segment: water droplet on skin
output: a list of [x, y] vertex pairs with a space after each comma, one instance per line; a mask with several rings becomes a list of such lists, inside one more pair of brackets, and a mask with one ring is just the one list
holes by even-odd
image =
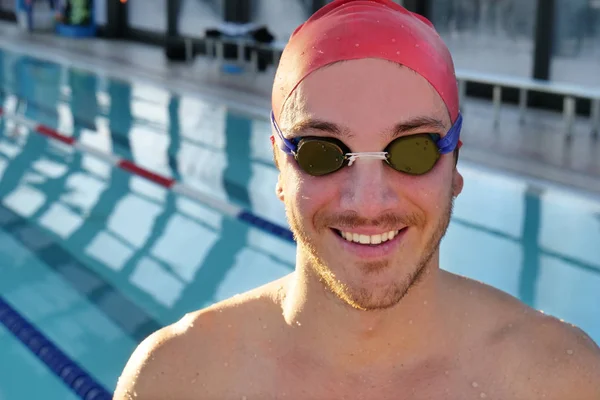
[[357, 43], [356, 42], [355, 47], [359, 47], [359, 43]]
[[445, 375], [448, 376], [449, 375], [449, 371], [445, 371]]
[[400, 53], [400, 51], [397, 51], [396, 54], [399, 55]]
[[226, 361], [224, 364], [224, 367], [228, 367], [228, 363]]
[[241, 400], [247, 400], [247, 396], [242, 396]]
[[425, 305], [429, 304], [428, 303], [425, 299], [424, 304]]
[[[298, 321], [296, 321], [296, 324], [299, 326], [301, 326], [301, 323]], [[311, 166], [312, 166], [312, 165], [311, 164]]]
[[569, 355], [573, 355], [574, 354], [573, 350], [569, 349], [568, 351], [567, 349], [567, 354]]
[[408, 324], [409, 322], [409, 325], [411, 325], [413, 324], [413, 320], [411, 320], [413, 319], [409, 320]]
[[232, 328], [232, 325], [230, 324], [229, 323], [228, 328]]
[[267, 329], [267, 325], [263, 325], [263, 329]]
[[417, 48], [421, 46], [418, 44], [416, 44], [415, 47], [417, 47]]
[[481, 398], [486, 398], [487, 397], [485, 393], [483, 391], [480, 395]]
[[395, 44], [396, 40], [395, 37], [394, 39], [393, 37], [392, 42], [394, 42]]
[[479, 386], [477, 382], [472, 382], [472, 386], [473, 388], [477, 388]]

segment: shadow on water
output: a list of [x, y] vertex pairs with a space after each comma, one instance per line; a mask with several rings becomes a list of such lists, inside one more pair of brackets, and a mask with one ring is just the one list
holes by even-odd
[[[211, 248], [204, 260], [194, 280], [185, 289], [178, 303], [187, 306], [192, 304], [197, 308], [201, 308], [217, 301], [216, 296], [217, 290], [227, 274], [235, 264], [239, 253], [247, 244], [248, 226], [230, 218], [224, 218], [218, 239]], [[249, 196], [247, 190], [251, 175], [250, 149], [251, 127], [251, 121], [228, 112], [226, 119], [226, 151], [227, 167], [223, 175], [224, 185], [229, 198], [233, 201], [249, 203]], [[229, 183], [235, 181], [235, 186]]]
[[519, 290], [519, 298], [530, 306], [535, 307], [535, 295], [536, 285], [540, 271], [540, 259], [541, 255], [539, 242], [541, 218], [541, 202], [538, 193], [534, 190], [529, 190], [525, 193], [524, 200], [525, 204], [524, 211], [524, 219], [522, 239], [523, 263], [521, 271]]

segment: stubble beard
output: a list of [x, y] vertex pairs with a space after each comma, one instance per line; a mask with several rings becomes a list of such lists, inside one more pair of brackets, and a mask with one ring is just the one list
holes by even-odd
[[[390, 282], [386, 287], [375, 289], [349, 285], [339, 280], [320, 255], [319, 247], [315, 244], [315, 240], [307, 235], [300, 222], [292, 213], [288, 213], [288, 219], [300, 250], [308, 255], [310, 272], [314, 274], [323, 285], [326, 290], [340, 300], [353, 308], [366, 311], [388, 309], [399, 303], [411, 289], [415, 287], [421, 282], [428, 272], [432, 258], [438, 250], [442, 239], [447, 231], [453, 210], [454, 199], [451, 195], [449, 199], [445, 204], [443, 212], [435, 229], [428, 239], [417, 261], [412, 265], [404, 265], [402, 271], [408, 271], [404, 278]], [[361, 263], [358, 267], [362, 269], [364, 274], [376, 274], [389, 268], [389, 260], [383, 261]]]

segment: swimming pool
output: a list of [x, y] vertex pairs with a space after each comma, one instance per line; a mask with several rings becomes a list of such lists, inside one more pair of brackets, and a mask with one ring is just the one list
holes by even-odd
[[[286, 236], [261, 223], [262, 219], [286, 227], [283, 205], [275, 198], [274, 187], [277, 175], [271, 159], [268, 120], [248, 117], [221, 104], [204, 100], [201, 96], [179, 95], [146, 83], [126, 82], [0, 50], [1, 107], [7, 112], [52, 128], [84, 145], [84, 149], [51, 140], [6, 118], [0, 121], [0, 240], [0, 323], [0, 399], [27, 398], [100, 398], [101, 390], [112, 392], [122, 368], [136, 345], [148, 334], [189, 312], [285, 275], [293, 270], [295, 246]], [[457, 201], [453, 220], [442, 244], [441, 265], [445, 269], [489, 283], [546, 312], [580, 326], [598, 342], [600, 336], [600, 200], [460, 162], [466, 186]], [[170, 185], [160, 185], [90, 154], [92, 150], [119, 157], [215, 200], [212, 208], [200, 197], [177, 194]], [[230, 209], [249, 211], [244, 219]]]

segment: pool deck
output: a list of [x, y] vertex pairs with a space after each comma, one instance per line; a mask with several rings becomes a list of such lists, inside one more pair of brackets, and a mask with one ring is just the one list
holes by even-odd
[[[100, 75], [114, 78], [155, 84], [177, 93], [211, 99], [225, 103], [232, 108], [259, 118], [267, 118], [270, 107], [270, 95], [274, 72], [272, 68], [263, 73], [235, 75], [222, 73], [219, 65], [214, 61], [199, 57], [190, 63], [171, 63], [166, 59], [162, 48], [143, 44], [96, 39], [76, 40], [38, 33], [31, 34], [22, 32], [13, 24], [0, 21], [0, 48], [95, 72]], [[561, 130], [563, 124], [561, 114], [549, 111], [529, 110], [524, 124], [520, 124], [518, 109], [512, 105], [503, 105], [500, 127], [494, 127], [491, 102], [468, 98], [464, 107], [465, 120], [462, 137], [465, 144], [461, 151], [461, 161], [528, 178], [535, 187], [552, 186], [565, 187], [596, 199], [600, 198], [600, 140], [592, 137], [588, 120], [583, 118], [576, 119], [573, 140], [566, 142]]]

